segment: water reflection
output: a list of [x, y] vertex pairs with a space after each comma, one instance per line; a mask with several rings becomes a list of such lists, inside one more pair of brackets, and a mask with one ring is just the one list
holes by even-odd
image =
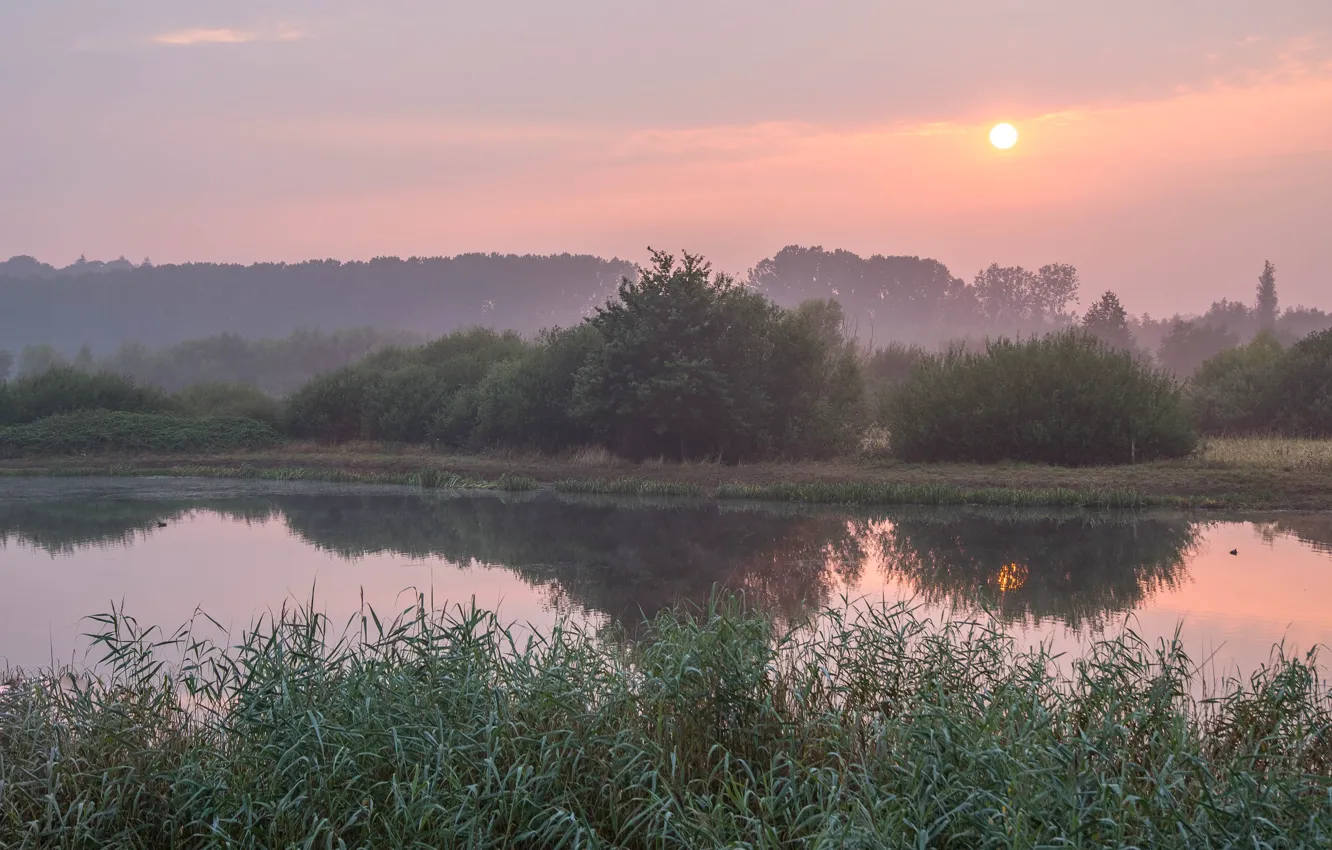
[[[282, 522], [299, 540], [346, 560], [381, 554], [442, 559], [457, 565], [500, 565], [552, 599], [631, 624], [680, 599], [703, 601], [715, 586], [743, 592], [758, 605], [789, 618], [828, 603], [836, 594], [875, 576], [902, 584], [927, 603], [982, 606], [1006, 622], [1038, 623], [1053, 619], [1074, 627], [1101, 624], [1186, 580], [1188, 561], [1205, 526], [1187, 514], [1091, 514], [1078, 512], [909, 509], [860, 513], [834, 510], [560, 497], [547, 492], [514, 497], [423, 494], [411, 491], [214, 494], [185, 499], [99, 495], [59, 498], [0, 499], [0, 541], [64, 556], [88, 546], [127, 546], [203, 511], [251, 523]], [[1332, 519], [1320, 516], [1290, 516], [1256, 525], [1266, 540], [1289, 535], [1332, 552]]]

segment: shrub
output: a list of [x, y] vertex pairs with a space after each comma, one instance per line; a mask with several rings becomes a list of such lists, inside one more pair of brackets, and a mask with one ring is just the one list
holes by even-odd
[[1293, 345], [1273, 366], [1266, 390], [1266, 407], [1274, 425], [1285, 433], [1312, 436], [1332, 436], [1332, 329], [1307, 336]]
[[280, 442], [280, 436], [269, 424], [242, 417], [209, 417], [193, 418], [170, 414], [155, 414], [108, 411], [83, 411], [50, 417], [34, 422], [0, 429], [0, 457], [43, 456], [120, 452], [171, 453], [199, 453], [270, 447]]
[[566, 330], [554, 330], [543, 333], [538, 344], [521, 357], [494, 364], [476, 389], [473, 441], [480, 445], [503, 444], [531, 447], [547, 451], [556, 451], [591, 441], [593, 436], [589, 428], [572, 414], [573, 397], [577, 372], [601, 344], [601, 337], [591, 326], [584, 325]]
[[278, 422], [280, 414], [280, 402], [250, 384], [226, 382], [207, 382], [192, 385], [174, 394], [171, 400], [179, 411], [191, 416], [235, 416], [258, 420], [274, 425]]
[[362, 424], [365, 436], [374, 439], [398, 442], [424, 442], [430, 434], [434, 421], [439, 411], [459, 388], [456, 379], [440, 371], [418, 363], [387, 372], [377, 373], [367, 385]]
[[140, 385], [128, 378], [108, 373], [87, 374], [66, 366], [57, 366], [39, 374], [20, 378], [8, 383], [7, 401], [0, 405], [1, 424], [21, 424], [60, 414], [83, 410], [108, 410], [128, 412], [162, 412], [171, 408], [170, 400], [158, 389]]
[[1003, 340], [989, 344], [982, 355], [957, 350], [924, 362], [893, 397], [888, 422], [894, 453], [906, 460], [991, 462], [1009, 460], [1075, 465], [1123, 463], [1184, 455], [1192, 451], [1197, 440], [1188, 422], [1180, 390], [1171, 379], [1123, 351], [1116, 351], [1080, 332], [1072, 331], [1020, 342]]
[[287, 398], [285, 406], [284, 427], [290, 435], [332, 441], [347, 441], [365, 437], [363, 425], [367, 394], [376, 373], [364, 367], [348, 367], [317, 376]]
[[1224, 351], [1204, 362], [1189, 383], [1189, 399], [1194, 422], [1200, 430], [1208, 433], [1261, 431], [1271, 429], [1272, 423], [1266, 403], [1275, 365], [1282, 357], [1282, 346], [1272, 334], [1264, 331], [1246, 345]]

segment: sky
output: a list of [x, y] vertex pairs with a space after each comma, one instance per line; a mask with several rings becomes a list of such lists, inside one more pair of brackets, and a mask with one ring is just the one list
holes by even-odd
[[[965, 279], [987, 264], [1073, 263], [1083, 276], [1083, 305], [1113, 288], [1132, 313], [1200, 312], [1217, 297], [1250, 300], [1265, 258], [1276, 263], [1282, 303], [1332, 307], [1332, 4], [1324, 0], [1121, 0], [1109, 4], [1056, 0], [820, 0], [492, 0], [480, 4], [427, 0], [192, 0], [0, 0], [0, 256], [30, 254], [62, 266], [78, 257], [235, 262], [499, 252], [585, 252], [644, 261], [649, 247], [699, 252], [738, 275], [787, 244], [936, 257]], [[1015, 124], [1021, 140], [1007, 153], [988, 145], [988, 129], [1001, 120]]]

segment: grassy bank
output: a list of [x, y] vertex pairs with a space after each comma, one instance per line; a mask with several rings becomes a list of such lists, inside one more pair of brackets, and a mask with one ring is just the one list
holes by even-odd
[[[1085, 661], [1058, 669], [1045, 654], [1025, 654], [984, 626], [932, 625], [897, 607], [830, 614], [817, 639], [807, 630], [776, 634], [768, 621], [721, 603], [699, 614], [666, 612], [635, 643], [607, 640], [568, 625], [526, 642], [483, 611], [411, 611], [391, 624], [367, 615], [345, 635], [306, 611], [290, 612], [225, 651], [184, 630], [164, 650], [161, 637], [118, 615], [100, 618], [109, 666], [100, 678], [51, 672], [11, 675], [0, 694], [0, 844], [9, 847], [471, 846], [475, 847], [1268, 846], [1323, 845], [1332, 838], [1332, 704], [1309, 661], [1281, 658], [1246, 682], [1227, 682], [1210, 702], [1198, 701], [1195, 669], [1177, 646], [1147, 647], [1130, 635], [1098, 646]], [[184, 653], [184, 665], [163, 668], [161, 653]]]
[[558, 456], [513, 453], [469, 455], [437, 453], [425, 448], [362, 443], [335, 446], [292, 442], [272, 449], [184, 454], [109, 455], [0, 459], [0, 475], [186, 475], [404, 484], [462, 488], [482, 487], [520, 489], [550, 486], [562, 491], [642, 495], [673, 495], [851, 504], [974, 504], [1003, 506], [1172, 507], [1332, 510], [1332, 441], [1258, 438], [1210, 439], [1194, 455], [1183, 460], [1111, 467], [1065, 468], [1025, 464], [909, 464], [882, 457], [856, 457], [822, 462], [758, 463], [733, 466], [711, 463], [629, 462], [594, 449]]

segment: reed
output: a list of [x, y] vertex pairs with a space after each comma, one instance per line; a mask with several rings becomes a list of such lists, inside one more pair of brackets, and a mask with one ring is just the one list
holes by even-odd
[[167, 636], [117, 611], [92, 618], [104, 662], [98, 670], [9, 672], [0, 690], [0, 845], [8, 847], [351, 847], [1084, 846], [1088, 847], [1323, 846], [1332, 838], [1332, 707], [1315, 658], [1275, 657], [1249, 680], [1220, 682], [1209, 700], [1197, 699], [1199, 673], [1176, 642], [1151, 647], [1130, 632], [1095, 645], [1082, 661], [1058, 664], [1042, 650], [1024, 651], [984, 623], [928, 622], [903, 606], [854, 606], [824, 612], [816, 625], [780, 629], [734, 600], [715, 600], [701, 610], [674, 610], [655, 617], [637, 641], [596, 633], [568, 621], [540, 634], [508, 628], [493, 614], [473, 607], [434, 612], [423, 602], [392, 619], [368, 609], [342, 630], [308, 608], [286, 610], [231, 641], [209, 641], [200, 622]]
[[652, 480], [636, 478], [618, 478], [614, 479], [565, 479], [555, 482], [554, 489], [560, 492], [611, 495], [634, 495], [647, 496], [702, 497], [707, 493], [700, 485], [691, 483]]

